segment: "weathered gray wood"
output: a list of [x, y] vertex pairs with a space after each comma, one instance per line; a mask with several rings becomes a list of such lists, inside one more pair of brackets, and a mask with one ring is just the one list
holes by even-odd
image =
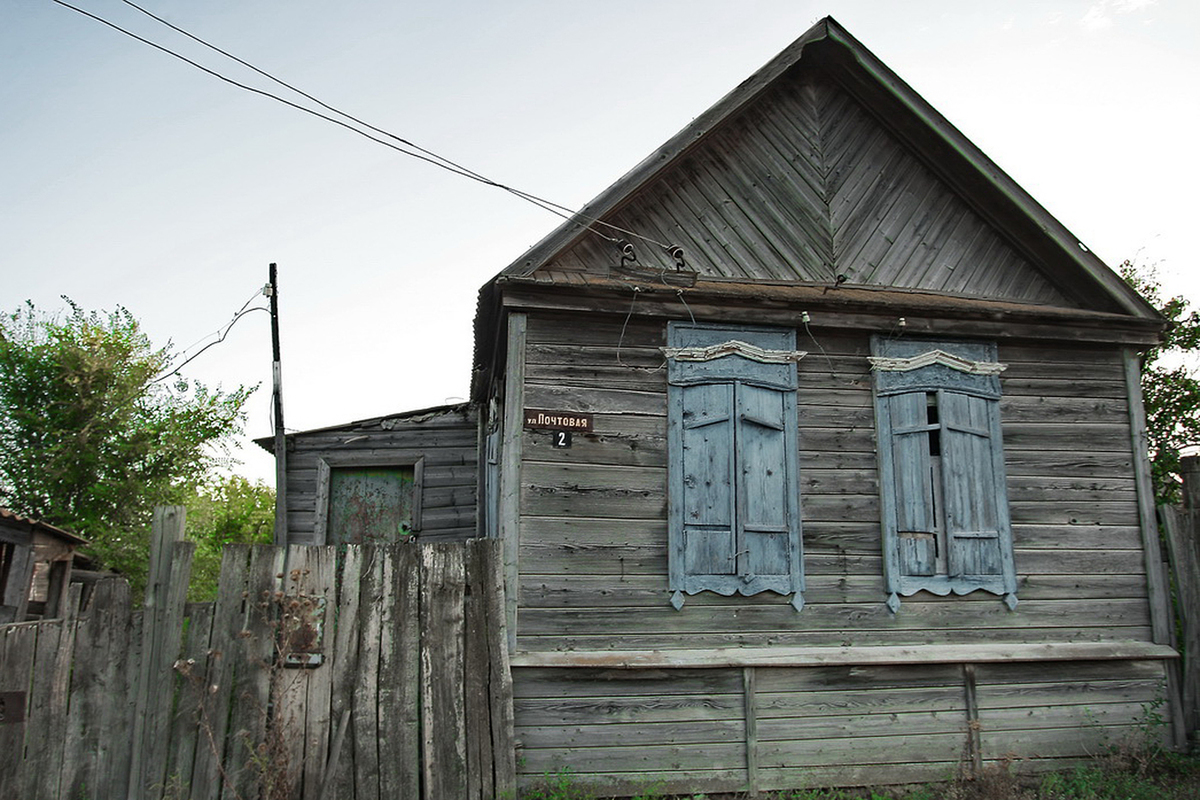
[[198, 800], [215, 800], [220, 797], [227, 776], [223, 763], [227, 753], [244, 745], [241, 741], [227, 750], [227, 738], [229, 718], [227, 711], [234, 696], [233, 685], [236, 659], [235, 653], [239, 648], [239, 635], [243, 628], [243, 603], [254, 608], [264, 598], [248, 597], [246, 585], [246, 572], [250, 549], [248, 545], [231, 545], [224, 548], [211, 629], [207, 662], [201, 679], [207, 688], [204, 701], [197, 711], [200, 729], [200, 743], [196, 751], [193, 771], [192, 796]]
[[[333, 645], [329, 654], [329, 668], [333, 673], [330, 705], [331, 719], [338, 721], [337, 735], [341, 736], [341, 747], [331, 752], [330, 761], [324, 775], [325, 796], [320, 800], [331, 800], [336, 796], [354, 800], [354, 745], [352, 733], [355, 677], [359, 668], [360, 604], [362, 597], [363, 562], [364, 550], [360, 545], [346, 545], [339, 579], [336, 612], [336, 627], [331, 640]], [[332, 793], [336, 786], [338, 794]]]
[[[559, 667], [639, 670], [760, 666], [764, 667], [883, 664], [897, 666], [913, 664], [968, 663], [1074, 662], [1086, 660], [1105, 661], [1125, 661], [1139, 659], [1173, 659], [1179, 656], [1168, 646], [1126, 641], [1122, 642], [1055, 642], [1039, 644], [998, 644], [866, 646], [854, 647], [775, 647], [741, 648], [731, 651], [720, 649], [681, 649], [650, 652], [641, 650], [614, 650], [602, 652], [518, 652], [511, 655], [511, 664], [523, 672], [532, 667]], [[516, 697], [524, 696], [524, 683], [518, 682], [515, 687]]]
[[38, 634], [38, 626], [31, 624], [0, 625], [0, 692], [24, 692], [25, 706], [18, 709], [5, 708], [6, 719], [10, 720], [18, 713], [24, 718], [25, 722], [0, 724], [0, 797], [20, 797], [25, 779], [24, 744], [28, 733], [32, 739], [30, 707], [31, 700], [30, 685]]
[[68, 751], [60, 790], [65, 797], [81, 797], [101, 786], [107, 787], [116, 794], [120, 789], [117, 779], [125, 770], [119, 769], [122, 737], [113, 737], [110, 732], [127, 726], [128, 699], [123, 678], [128, 657], [130, 596], [128, 584], [122, 579], [106, 578], [95, 583], [88, 613], [76, 633], [67, 740]]
[[168, 785], [190, 788], [193, 784], [193, 772], [198, 747], [208, 747], [208, 742], [201, 737], [202, 726], [200, 716], [209, 691], [205, 678], [207, 668], [214, 609], [214, 603], [193, 603], [186, 606], [187, 629], [175, 670], [178, 676], [175, 707], [173, 711], [168, 740], [171, 746], [166, 772]]
[[321, 667], [296, 671], [304, 675], [302, 750], [303, 800], [318, 800], [324, 780], [324, 771], [329, 759], [329, 750], [334, 720], [330, 714], [332, 686], [332, 667], [330, 661], [336, 640], [334, 626], [336, 605], [335, 548], [294, 548], [289, 554], [289, 571], [301, 570], [293, 585], [297, 594], [303, 598], [309, 609], [309, 624], [318, 627], [321, 639], [314, 649], [319, 650], [323, 660]]
[[[1178, 644], [1183, 655], [1180, 671], [1180, 720], [1184, 741], [1192, 741], [1200, 730], [1200, 560], [1197, 556], [1197, 510], [1178, 511], [1172, 507], [1159, 507], [1163, 532], [1171, 562], [1177, 597], [1176, 609], [1182, 638]], [[1196, 488], [1189, 485], [1189, 492]]]
[[518, 614], [517, 593], [521, 528], [522, 451], [524, 407], [531, 399], [526, 397], [524, 372], [525, 364], [527, 315], [521, 313], [509, 313], [508, 320], [501, 442], [501, 460], [499, 472], [499, 495], [496, 512], [498, 519], [498, 535], [504, 546], [505, 583], [509, 590], [506, 595], [506, 614], [510, 648], [515, 646]]
[[[147, 721], [146, 734], [149, 738], [144, 745], [147, 753], [147, 786], [169, 786], [173, 779], [167, 772], [170, 753], [170, 734], [172, 727], [172, 709], [179, 681], [174, 665], [180, 655], [186, 604], [186, 595], [195, 547], [195, 542], [175, 540], [171, 546], [167, 589], [155, 614], [155, 622], [160, 628], [153, 636], [157, 661], [150, 676], [154, 701], [149, 707], [152, 717]], [[177, 507], [180, 535], [183, 528], [183, 507]]]
[[463, 680], [463, 637], [465, 580], [462, 550], [443, 545], [421, 547], [422, 596], [421, 601], [422, 738], [423, 793], [426, 798], [464, 797], [467, 790]]
[[[385, 550], [383, 613], [380, 619], [378, 706], [380, 777], [380, 793], [383, 798], [406, 796], [417, 797], [421, 787], [423, 709], [422, 688], [429, 680], [450, 679], [439, 662], [433, 675], [421, 673], [423, 638], [427, 632], [422, 628], [421, 609], [424, 576], [421, 555], [429, 546], [405, 544]], [[461, 551], [462, 545], [449, 546]]]
[[59, 796], [59, 769], [63, 758], [68, 706], [70, 670], [73, 657], [75, 630], [74, 622], [58, 619], [38, 622], [32, 679], [29, 688], [25, 762], [21, 797], [53, 800]]
[[356, 800], [380, 800], [380, 748], [382, 741], [379, 732], [379, 686], [378, 682], [383, 618], [386, 608], [390, 612], [388, 601], [392, 592], [394, 564], [392, 562], [394, 549], [367, 545], [362, 547], [363, 559], [359, 613], [359, 631], [358, 664], [355, 680], [353, 705], [354, 759], [354, 786]]
[[1142, 530], [1147, 580], [1150, 592], [1149, 602], [1155, 643], [1167, 643], [1170, 639], [1170, 602], [1159, 544], [1154, 497], [1146, 440], [1146, 424], [1144, 407], [1142, 402], [1140, 361], [1137, 353], [1127, 348], [1124, 358], [1132, 450], [1134, 455], [1134, 471], [1137, 488], [1137, 509]]
[[464, 685], [463, 689], [466, 761], [467, 798], [490, 798], [495, 796], [490, 735], [491, 722], [490, 717], [488, 642], [486, 638], [486, 595], [485, 568], [478, 540], [467, 544], [464, 554], [464, 576], [466, 591], [464, 602], [463, 648], [464, 658]]
[[477, 542], [478, 556], [482, 562], [482, 582], [478, 589], [485, 592], [485, 624], [487, 640], [487, 660], [490, 728], [489, 732], [492, 755], [495, 793], [499, 796], [516, 792], [516, 775], [513, 696], [513, 683], [509, 659], [509, 639], [506, 629], [504, 567], [502, 544], [494, 541]]
[[[165, 745], [160, 745], [169, 713], [171, 676], [169, 669], [178, 654], [178, 629], [172, 632], [167, 625], [175, 610], [173, 602], [179, 596], [172, 584], [176, 547], [183, 544], [186, 511], [182, 506], [156, 507], [152, 526], [150, 562], [143, 601], [144, 615], [141, 658], [137, 679], [135, 714], [132, 726], [133, 757], [130, 766], [130, 800], [142, 797], [152, 787], [161, 785], [165, 777]], [[178, 565], [190, 571], [190, 551], [181, 547]]]
[[758, 712], [758, 701], [756, 685], [756, 669], [752, 667], [743, 667], [743, 687], [745, 707], [744, 712], [744, 735], [746, 758], [746, 790], [753, 795], [760, 791], [759, 765], [758, 759], [759, 747]]

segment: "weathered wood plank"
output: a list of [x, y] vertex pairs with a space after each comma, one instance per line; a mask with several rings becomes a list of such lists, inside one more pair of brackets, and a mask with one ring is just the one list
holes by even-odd
[[582, 516], [624, 518], [656, 518], [666, 515], [666, 470], [662, 469], [526, 462], [522, 484], [521, 506], [524, 513], [539, 516]]
[[[294, 588], [311, 606], [310, 624], [318, 626], [321, 641], [313, 643], [324, 659], [322, 667], [300, 671], [305, 677], [303, 745], [303, 800], [321, 800], [334, 720], [331, 716], [332, 669], [329, 663], [335, 643], [336, 575], [336, 548], [297, 548], [289, 552], [289, 569], [293, 574], [298, 567], [301, 571]], [[305, 555], [302, 561], [295, 558], [297, 551]]]
[[356, 800], [380, 800], [380, 749], [383, 742], [379, 732], [379, 670], [384, 611], [393, 589], [396, 549], [364, 545], [362, 549], [361, 587], [360, 591], [358, 660], [353, 691], [353, 716], [354, 787]]
[[231, 545], [224, 548], [212, 623], [207, 663], [203, 678], [204, 685], [210, 687], [199, 713], [203, 745], [197, 749], [193, 771], [192, 797], [198, 800], [215, 800], [220, 797], [225, 776], [221, 765], [225, 757], [228, 729], [228, 709], [233, 696], [235, 649], [243, 623], [243, 602], [247, 599], [253, 604], [256, 598], [244, 598], [246, 571], [250, 550], [248, 545]]
[[[982, 643], [999, 643], [1052, 645], [1058, 643], [1101, 643], [1148, 642], [1151, 629], [1146, 625], [1081, 628], [1037, 627], [989, 628], [985, 630], [968, 627], [938, 628], [937, 641], [950, 645], [965, 646]], [[517, 641], [522, 653], [556, 659], [565, 651], [597, 651], [604, 652], [629, 649], [663, 651], [665, 659], [680, 646], [679, 634], [655, 632], [622, 633], [618, 637], [611, 634], [558, 634], [551, 636], [521, 636]], [[728, 632], [690, 633], [687, 638], [688, 646], [705, 649], [733, 648], [738, 650], [770, 646], [789, 647], [830, 646], [830, 633], [823, 630], [805, 631], [766, 630], [732, 633]], [[917, 629], [907, 630], [883, 630], [845, 631], [836, 643], [847, 647], [870, 646], [926, 646], [932, 636], [928, 630]]]
[[570, 750], [559, 748], [538, 749], [533, 747], [522, 751], [525, 761], [522, 771], [526, 774], [539, 775], [546, 772], [553, 772], [561, 766], [568, 766], [572, 773], [586, 780], [589, 773], [615, 775], [660, 769], [665, 763], [681, 771], [732, 770], [744, 771], [744, 748], [742, 743], [708, 743], [702, 746], [682, 745], [642, 745], [627, 747], [593, 747]]
[[[386, 557], [383, 579], [384, 592], [380, 600], [384, 605], [384, 613], [380, 616], [377, 700], [378, 749], [380, 770], [379, 787], [380, 797], [417, 797], [420, 793], [422, 748], [421, 689], [423, 678], [420, 663], [422, 630], [419, 609], [423, 576], [420, 555], [429, 547], [406, 544], [392, 547], [380, 552]], [[432, 681], [441, 672], [428, 676]]]
[[295, 762], [287, 760], [287, 746], [276, 734], [280, 731], [278, 714], [273, 719], [268, 708], [272, 699], [272, 678], [278, 670], [282, 615], [284, 611], [283, 576], [287, 548], [271, 546], [255, 546], [248, 550], [249, 561], [244, 568], [235, 569], [235, 576], [243, 581], [237, 586], [244, 603], [235, 598], [230, 637], [226, 646], [235, 664], [230, 680], [232, 706], [218, 707], [218, 713], [229, 718], [229, 728], [225, 744], [223, 797], [254, 797], [268, 781], [277, 786], [290, 785]]
[[353, 716], [355, 677], [359, 668], [360, 604], [362, 593], [364, 548], [359, 545], [346, 545], [337, 583], [337, 607], [328, 667], [332, 672], [330, 706], [330, 718], [340, 726], [334, 735], [343, 737], [343, 747], [336, 753], [331, 753], [331, 762], [324, 774], [324, 800], [334, 797], [356, 800], [354, 777], [354, 739], [348, 730], [341, 730], [341, 725], [353, 726]]
[[428, 798], [463, 797], [467, 791], [463, 681], [463, 640], [465, 581], [462, 551], [441, 544], [421, 547], [422, 599], [421, 603], [422, 733], [422, 760], [424, 794]]
[[[165, 750], [161, 746], [171, 699], [169, 666], [177, 656], [178, 630], [171, 631], [167, 621], [173, 616], [172, 562], [178, 545], [182, 548], [186, 510], [182, 506], [156, 507], [152, 526], [150, 561], [143, 603], [142, 655], [136, 680], [136, 709], [132, 725], [133, 757], [130, 767], [131, 783], [137, 793], [148, 791], [150, 787], [162, 785], [165, 775]], [[187, 558], [190, 569], [190, 553]]]
[[38, 622], [31, 682], [29, 686], [23, 783], [20, 796], [24, 798], [54, 800], [59, 796], [59, 770], [63, 756], [69, 693], [70, 669], [73, 658], [75, 627], [73, 622], [57, 619]]
[[516, 777], [513, 690], [513, 683], [509, 659], [508, 634], [506, 630], [505, 591], [503, 576], [503, 553], [500, 545], [493, 541], [480, 541], [475, 544], [482, 564], [481, 577], [485, 582], [478, 588], [484, 590], [484, 617], [487, 640], [487, 660], [490, 728], [489, 739], [492, 750], [494, 790], [498, 796], [516, 793]]
[[[34, 624], [14, 624], [0, 626], [0, 692], [22, 692], [26, 703], [19, 709], [5, 708], [6, 724], [0, 724], [0, 797], [20, 797], [26, 778], [27, 764], [23, 763], [27, 733], [32, 737], [30, 730], [33, 720], [30, 712], [31, 692], [31, 677], [34, 665], [38, 631], [38, 626]], [[18, 714], [24, 718], [24, 722], [7, 722]]]
[[[127, 728], [129, 703], [124, 676], [127, 668], [130, 631], [130, 596], [128, 584], [123, 579], [105, 578], [95, 584], [88, 612], [76, 634], [68, 726], [67, 747], [74, 752], [72, 770], [64, 769], [61, 790], [64, 797], [81, 797], [101, 786], [107, 787], [117, 796], [123, 796], [124, 781], [119, 777], [127, 774], [127, 763], [122, 756], [120, 743], [125, 737], [112, 737], [111, 731]], [[0, 797], [7, 796], [0, 777]], [[0, 776], [5, 773], [5, 766], [0, 759]], [[0, 675], [4, 675], [7, 667], [0, 663]], [[4, 742], [0, 737], [0, 752], [4, 751]], [[0, 726], [1, 737], [5, 726]]]
[[527, 314], [513, 311], [508, 317], [508, 325], [501, 436], [501, 452], [498, 481], [498, 498], [496, 502], [497, 533], [504, 547], [504, 585], [514, 588], [506, 596], [506, 626], [510, 647], [515, 645], [518, 608], [516, 587], [519, 581], [519, 560], [521, 528], [521, 498], [524, 479], [522, 472], [523, 421], [525, 405], [533, 400], [527, 396], [524, 376], [525, 362]]
[[178, 675], [175, 706], [170, 722], [171, 726], [169, 738], [171, 746], [166, 772], [168, 785], [190, 788], [193, 784], [193, 772], [198, 747], [207, 747], [209, 743], [201, 738], [202, 720], [199, 716], [209, 691], [204, 678], [207, 668], [214, 609], [213, 603], [191, 603], [185, 607], [186, 629], [175, 671]]

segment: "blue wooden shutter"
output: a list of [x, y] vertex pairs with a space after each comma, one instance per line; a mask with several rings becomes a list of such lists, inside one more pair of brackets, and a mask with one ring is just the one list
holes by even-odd
[[[890, 360], [910, 359], [939, 350], [987, 369], [963, 369], [937, 362], [914, 368], [895, 363], [876, 365], [874, 376], [887, 604], [895, 612], [902, 597], [924, 590], [940, 595], [961, 594], [982, 590], [1002, 595], [1010, 609], [1016, 606], [1016, 575], [1008, 506], [999, 410], [1000, 389], [999, 370], [991, 369], [998, 355], [995, 343], [936, 341], [872, 337], [872, 354]], [[931, 398], [935, 398], [936, 416], [929, 413]]]
[[912, 392], [887, 397], [887, 408], [890, 416], [893, 478], [896, 521], [896, 546], [900, 573], [909, 576], [931, 576], [935, 574], [937, 557], [937, 517], [934, 502], [934, 478], [931, 459], [930, 436], [931, 426], [928, 419], [927, 395], [923, 392]]
[[742, 384], [737, 387], [738, 405], [736, 463], [738, 482], [739, 571], [748, 581], [758, 576], [789, 576], [791, 571], [790, 526], [791, 500], [787, 450], [788, 446], [784, 392]]
[[672, 355], [669, 364], [669, 586], [674, 607], [681, 608], [686, 595], [704, 591], [748, 595], [766, 591], [793, 595], [791, 604], [798, 610], [803, 606], [803, 580], [798, 487], [798, 451], [795, 362], [787, 360], [765, 360], [741, 351], [697, 358], [694, 350], [740, 341], [759, 349], [792, 352], [796, 333], [785, 328], [741, 327], [672, 322], [667, 339], [671, 348], [694, 348], [693, 353]]
[[943, 428], [944, 476], [943, 480], [946, 509], [948, 560], [948, 573], [951, 578], [966, 578], [1004, 575], [1001, 535], [1002, 526], [997, 499], [997, 479], [990, 416], [991, 400], [950, 392], [941, 392], [939, 399]]
[[685, 572], [689, 575], [733, 575], [736, 571], [736, 541], [734, 525], [734, 387], [730, 383], [682, 387], [682, 499]]

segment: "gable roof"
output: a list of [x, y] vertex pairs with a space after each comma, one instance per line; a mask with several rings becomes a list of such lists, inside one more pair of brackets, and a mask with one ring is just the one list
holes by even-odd
[[[896, 143], [907, 174], [918, 176], [922, 187], [895, 189], [931, 198], [938, 190], [947, 196], [929, 200], [947, 208], [957, 203], [969, 211], [966, 232], [955, 256], [973, 269], [985, 252], [1005, 285], [992, 284], [990, 297], [1053, 306], [1066, 306], [1154, 321], [1160, 319], [1158, 313], [929, 104], [831, 18], [824, 19], [499, 274], [499, 281], [527, 279], [584, 255], [599, 242], [610, 265], [618, 262], [619, 252], [601, 223], [619, 224], [631, 214], [642, 224], [655, 229], [654, 210], [669, 204], [676, 184], [686, 181], [691, 157], [699, 158], [723, 136], [733, 137], [734, 145], [744, 141], [738, 127], [751, 132], [759, 123], [753, 105], [766, 94], [812, 78], [851, 98], [863, 112], [866, 125], [879, 127]], [[732, 280], [782, 280], [800, 283], [842, 283], [866, 286], [900, 286], [927, 291], [961, 292], [967, 278], [934, 276], [918, 263], [919, 282], [904, 284], [896, 268], [867, 266], [864, 258], [836, 259], [834, 235], [821, 230], [822, 219], [798, 219], [793, 209], [790, 225], [800, 233], [778, 247], [786, 271], [765, 269], [727, 276]], [[723, 244], [737, 251], [736, 235], [712, 247], [708, 274], [716, 278], [724, 268], [716, 263], [724, 255], [729, 263], [752, 261], [721, 253]], [[675, 197], [681, 216], [696, 213], [695, 201]], [[767, 219], [787, 205], [762, 199]], [[649, 258], [667, 268], [673, 259], [655, 251]], [[703, 244], [697, 240], [692, 257], [701, 262]], [[670, 219], [659, 222], [655, 231], [670, 229]], [[801, 252], [805, 236], [815, 252]], [[648, 248], [635, 243], [640, 256]]]

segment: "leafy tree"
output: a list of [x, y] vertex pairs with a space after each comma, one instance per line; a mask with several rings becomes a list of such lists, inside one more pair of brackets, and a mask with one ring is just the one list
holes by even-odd
[[195, 491], [216, 465], [226, 460], [232, 438], [242, 430], [244, 404], [252, 390], [242, 387], [227, 393], [181, 379], [163, 380], [172, 362], [170, 347], [155, 348], [127, 309], [87, 313], [68, 299], [69, 313], [48, 316], [29, 302], [12, 314], [0, 316], [0, 505], [77, 532], [91, 541], [91, 554], [129, 577], [136, 590], [144, 580], [148, 558], [148, 529], [154, 505], [179, 503]]
[[187, 507], [186, 529], [188, 538], [196, 542], [189, 595], [191, 601], [215, 600], [220, 566], [224, 545], [236, 543], [270, 544], [273, 538], [275, 493], [273, 489], [260, 482], [251, 482], [238, 474], [214, 479], [198, 487], [192, 496], [183, 502]]
[[1200, 315], [1183, 296], [1176, 296], [1164, 299], [1158, 273], [1153, 267], [1139, 267], [1127, 260], [1120, 267], [1121, 276], [1148, 301], [1159, 310], [1170, 323], [1161, 345], [1146, 351], [1141, 358], [1141, 382], [1146, 413], [1147, 434], [1156, 498], [1159, 503], [1174, 504], [1181, 500], [1180, 458], [1200, 446], [1200, 382], [1194, 366], [1194, 357], [1200, 350]]

